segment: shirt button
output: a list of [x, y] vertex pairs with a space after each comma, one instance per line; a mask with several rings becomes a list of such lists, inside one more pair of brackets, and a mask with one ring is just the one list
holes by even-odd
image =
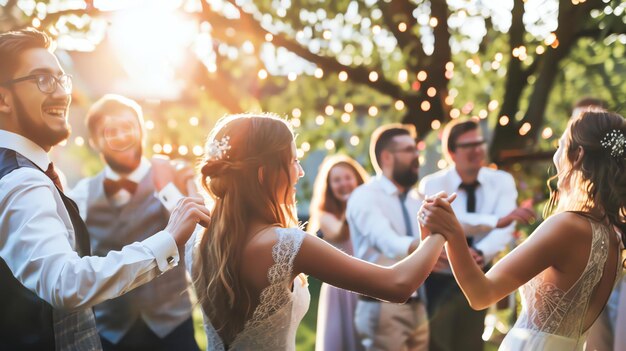
[[174, 257], [170, 256], [167, 259], [168, 264], [171, 265], [174, 263]]

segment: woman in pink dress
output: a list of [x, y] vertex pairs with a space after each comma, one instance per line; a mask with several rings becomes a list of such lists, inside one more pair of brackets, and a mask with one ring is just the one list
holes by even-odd
[[[314, 184], [314, 189], [310, 209], [309, 232], [317, 235], [352, 256], [352, 246], [349, 229], [345, 216], [346, 205], [348, 198], [354, 189], [365, 182], [368, 176], [363, 167], [350, 157], [342, 155], [328, 157], [322, 162]], [[328, 351], [339, 350], [352, 351], [361, 350], [354, 329], [354, 312], [357, 299], [354, 293], [324, 283], [321, 287], [317, 319], [316, 351]]]

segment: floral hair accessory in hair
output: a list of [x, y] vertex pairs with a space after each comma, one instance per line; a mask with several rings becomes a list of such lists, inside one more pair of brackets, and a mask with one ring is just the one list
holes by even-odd
[[610, 152], [610, 155], [615, 158], [622, 157], [626, 149], [626, 138], [620, 130], [614, 129], [612, 131], [608, 132], [602, 140], [601, 145]]
[[222, 159], [225, 155], [227, 151], [231, 149], [229, 142], [230, 138], [229, 136], [225, 136], [219, 140], [214, 140], [208, 144], [207, 149], [207, 155], [209, 160], [217, 160]]

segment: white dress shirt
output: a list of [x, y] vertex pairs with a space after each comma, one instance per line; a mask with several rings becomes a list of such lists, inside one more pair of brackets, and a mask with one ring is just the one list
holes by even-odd
[[482, 251], [486, 262], [490, 261], [512, 241], [515, 228], [515, 223], [500, 229], [494, 229], [499, 219], [508, 214], [516, 208], [517, 192], [514, 179], [509, 173], [484, 167], [479, 171], [477, 179], [480, 185], [476, 188], [476, 211], [472, 213], [467, 213], [467, 193], [458, 187], [463, 183], [455, 167], [450, 167], [425, 177], [420, 181], [419, 188], [420, 193], [427, 196], [431, 196], [441, 191], [451, 194], [457, 192], [457, 199], [452, 203], [452, 207], [459, 221], [463, 225], [466, 235], [474, 238], [474, 247]]
[[415, 239], [420, 237], [417, 219], [417, 214], [422, 202], [414, 189], [409, 192], [405, 202], [410, 219], [412, 230], [411, 236], [406, 235], [407, 231], [399, 198], [399, 190], [390, 180], [383, 175], [379, 175], [366, 184], [359, 186], [350, 196], [347, 205], [346, 215], [350, 229], [354, 250], [354, 256], [363, 260], [388, 266], [395, 263], [408, 255], [409, 246]]
[[[75, 250], [75, 236], [69, 215], [55, 186], [43, 172], [25, 166], [13, 171], [0, 179], [0, 257], [5, 261], [15, 277], [27, 288], [56, 308], [64, 309], [87, 308], [108, 299], [116, 297], [146, 282], [177, 265], [179, 254], [173, 237], [164, 230], [143, 241], [127, 245], [120, 251], [112, 251], [104, 257], [79, 256]], [[41, 169], [46, 170], [50, 161], [46, 152], [33, 142], [19, 135], [0, 130], [0, 147], [13, 150], [30, 160]]]
[[[87, 202], [89, 179], [83, 179], [78, 182], [74, 188], [66, 193], [66, 195], [75, 201], [79, 209], [81, 217], [84, 220], [87, 216], [87, 210], [86, 206]], [[139, 184], [144, 177], [148, 174], [151, 168], [151, 162], [142, 157], [139, 165], [136, 169], [126, 176], [123, 177], [135, 183]], [[108, 198], [112, 205], [116, 207], [122, 207], [130, 202], [133, 195], [125, 189], [123, 188]], [[105, 178], [116, 181], [122, 178], [123, 176], [113, 170], [107, 165], [104, 170]]]

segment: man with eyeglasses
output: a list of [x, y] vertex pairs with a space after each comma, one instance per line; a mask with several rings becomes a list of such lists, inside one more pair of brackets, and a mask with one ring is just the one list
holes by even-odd
[[[420, 240], [420, 234], [416, 216], [422, 202], [414, 188], [418, 179], [419, 161], [419, 154], [416, 144], [416, 133], [413, 125], [390, 124], [382, 126], [374, 131], [370, 140], [370, 158], [378, 175], [354, 190], [347, 203], [346, 216], [350, 229], [354, 250], [354, 256], [369, 262], [390, 266], [401, 260], [418, 247]], [[428, 320], [424, 303], [424, 297], [420, 289], [404, 304], [388, 303], [364, 296], [360, 296], [355, 310], [355, 328], [361, 345], [366, 351], [383, 350], [395, 351], [400, 350], [428, 350]]]
[[103, 257], [91, 256], [90, 240], [87, 231], [74, 202], [65, 195], [54, 166], [49, 161], [48, 152], [56, 145], [68, 138], [70, 131], [67, 119], [71, 95], [71, 78], [64, 73], [57, 59], [50, 49], [51, 42], [47, 35], [34, 29], [0, 33], [0, 164], [0, 350], [100, 350], [101, 346], [91, 307], [106, 300], [119, 296], [175, 267], [180, 257], [178, 248], [183, 246], [199, 222], [209, 222], [209, 213], [200, 199], [184, 198], [175, 208], [165, 229], [145, 240], [128, 245]]
[[[422, 178], [419, 185], [420, 193], [430, 197], [441, 191], [451, 194], [457, 192], [457, 197], [452, 206], [465, 231], [470, 249], [477, 263], [483, 267], [488, 266], [495, 256], [513, 241], [513, 234], [516, 222], [528, 223], [535, 215], [531, 209], [516, 206], [517, 194], [515, 182], [512, 176], [506, 172], [485, 167], [486, 145], [478, 123], [473, 120], [450, 122], [444, 130], [442, 138], [444, 153], [452, 166]], [[428, 300], [428, 312], [431, 324], [430, 343], [430, 351], [451, 351], [455, 350], [482, 351], [484, 344], [482, 337], [486, 311], [474, 311], [469, 305], [453, 276], [444, 251], [440, 260], [425, 283]]]
[[[146, 134], [142, 109], [135, 101], [119, 95], [108, 94], [94, 103], [87, 113], [86, 124], [89, 134], [89, 144], [100, 156], [105, 165], [104, 170], [94, 176], [81, 180], [68, 195], [76, 202], [90, 235], [93, 254], [103, 256], [132, 242], [144, 240], [165, 227], [169, 218], [168, 201], [161, 202], [170, 186], [186, 192], [187, 182], [195, 174], [190, 167], [181, 168], [177, 173], [173, 183], [163, 184], [163, 173], [169, 171], [160, 167], [161, 159], [148, 160], [143, 155]], [[200, 350], [195, 342], [190, 300], [184, 267], [182, 263], [164, 275], [119, 297], [94, 306], [96, 321], [104, 350], [156, 350], [185, 351]]]

